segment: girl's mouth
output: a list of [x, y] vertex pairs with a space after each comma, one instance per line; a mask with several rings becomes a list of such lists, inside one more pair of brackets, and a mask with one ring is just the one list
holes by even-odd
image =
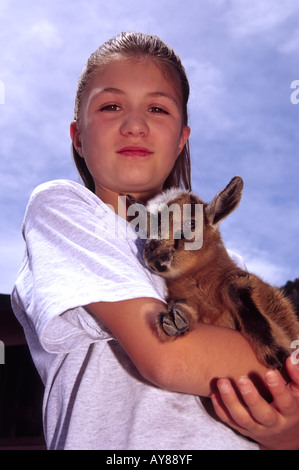
[[153, 152], [147, 148], [134, 146], [130, 146], [122, 148], [121, 149], [116, 152], [124, 156], [133, 157], [146, 157], [152, 154], [153, 154]]

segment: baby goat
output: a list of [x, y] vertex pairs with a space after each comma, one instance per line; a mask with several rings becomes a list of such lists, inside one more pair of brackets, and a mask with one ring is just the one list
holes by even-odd
[[[264, 282], [256, 276], [238, 267], [230, 257], [222, 241], [218, 226], [221, 220], [235, 210], [241, 200], [243, 181], [240, 177], [234, 177], [224, 190], [218, 193], [211, 203], [207, 204], [192, 193], [177, 189], [168, 190], [147, 203], [148, 218], [160, 214], [158, 226], [159, 235], [161, 231], [161, 210], [164, 206], [179, 205], [182, 210], [186, 204], [193, 209], [193, 214], [187, 223], [194, 228], [197, 222], [194, 216], [196, 204], [203, 204], [202, 246], [197, 249], [185, 249], [183, 225], [187, 222], [181, 220], [181, 210], [179, 215], [169, 211], [169, 238], [156, 237], [147, 239], [144, 248], [143, 256], [148, 267], [154, 272], [165, 278], [168, 290], [168, 312], [162, 312], [159, 317], [157, 326], [160, 337], [164, 340], [174, 338], [194, 328], [197, 321], [239, 330], [247, 339], [252, 346], [259, 360], [265, 365], [280, 369], [290, 350], [291, 342], [299, 338], [299, 323], [289, 300], [277, 289]], [[179, 231], [179, 237], [176, 229], [179, 224]]]

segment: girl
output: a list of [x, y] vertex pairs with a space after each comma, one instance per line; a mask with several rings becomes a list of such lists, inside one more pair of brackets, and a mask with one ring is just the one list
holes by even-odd
[[[129, 193], [144, 201], [166, 188], [177, 185], [190, 189], [189, 129], [187, 120], [188, 82], [183, 66], [172, 50], [155, 37], [138, 34], [121, 34], [100, 47], [89, 59], [79, 79], [75, 108], [75, 118], [70, 127], [75, 161], [86, 187], [70, 181], [56, 180], [39, 186], [32, 194], [24, 219], [23, 232], [27, 247], [25, 260], [17, 280], [12, 297], [14, 310], [24, 328], [35, 363], [45, 384], [43, 415], [47, 448], [55, 449], [256, 449], [259, 445], [234, 432], [233, 427], [260, 443], [263, 448], [294, 448], [298, 446], [299, 414], [299, 399], [295, 396], [299, 386], [298, 372], [288, 364], [293, 384], [287, 387], [278, 373], [268, 371], [259, 364], [247, 342], [238, 332], [201, 324], [195, 331], [171, 343], [160, 343], [151, 326], [158, 313], [165, 308], [165, 296], [163, 280], [147, 271], [140, 258], [141, 240], [132, 236], [122, 237], [114, 233], [115, 227], [123, 226], [129, 235], [131, 227], [119, 214], [124, 212], [119, 196]], [[273, 405], [267, 404], [247, 376], [249, 372], [266, 381], [274, 399]], [[232, 427], [225, 426], [208, 412], [199, 396], [212, 398], [217, 415]], [[235, 380], [248, 409], [239, 401], [228, 379], [217, 377], [229, 377]]]

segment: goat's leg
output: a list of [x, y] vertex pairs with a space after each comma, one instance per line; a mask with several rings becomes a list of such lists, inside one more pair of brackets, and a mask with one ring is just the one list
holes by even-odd
[[287, 356], [289, 355], [289, 351], [284, 347], [280, 345], [273, 334], [270, 322], [258, 307], [252, 295], [252, 289], [249, 287], [239, 287], [233, 284], [230, 288], [230, 296], [237, 306], [236, 311], [236, 327], [247, 339], [253, 348], [260, 362], [266, 365], [274, 368], [281, 369]]
[[159, 334], [165, 340], [165, 334], [172, 338], [175, 338], [179, 336], [192, 329], [197, 320], [196, 319], [196, 311], [189, 305], [185, 299], [180, 299], [168, 303], [168, 312], [161, 312], [158, 318], [158, 322], [157, 326]]

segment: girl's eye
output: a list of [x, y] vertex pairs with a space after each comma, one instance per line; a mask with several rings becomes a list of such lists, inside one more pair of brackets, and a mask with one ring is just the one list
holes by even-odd
[[112, 104], [111, 105], [107, 105], [101, 108], [100, 111], [118, 111], [120, 109], [118, 105]]
[[151, 106], [150, 110], [152, 113], [157, 114], [169, 114], [168, 112], [161, 108], [156, 106], [152, 107]]

